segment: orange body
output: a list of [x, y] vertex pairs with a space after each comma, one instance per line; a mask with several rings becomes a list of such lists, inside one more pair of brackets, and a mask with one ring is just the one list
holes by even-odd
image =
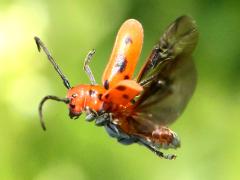
[[68, 90], [66, 98], [60, 98], [56, 96], [45, 96], [40, 103], [39, 108], [40, 121], [44, 130], [46, 129], [42, 116], [42, 107], [45, 101], [50, 99], [68, 104], [71, 118], [78, 118], [82, 112], [86, 112], [86, 120], [89, 121], [95, 120], [95, 125], [104, 126], [108, 134], [112, 137], [116, 138], [120, 143], [125, 144], [140, 143], [159, 156], [168, 159], [173, 159], [177, 156], [171, 154], [167, 155], [158, 150], [161, 148], [178, 148], [180, 145], [180, 141], [176, 133], [170, 130], [167, 126], [178, 118], [185, 108], [194, 91], [196, 83], [196, 73], [194, 64], [192, 60], [191, 55], [197, 43], [198, 37], [198, 33], [195, 22], [190, 16], [181, 16], [174, 21], [167, 29], [159, 41], [154, 47], [136, 79], [138, 80], [133, 80], [133, 74], [142, 49], [143, 39], [143, 29], [141, 24], [136, 20], [130, 19], [123, 23], [117, 35], [110, 59], [106, 67], [102, 77], [102, 86], [97, 85], [94, 77], [89, 67], [89, 63], [95, 51], [91, 51], [87, 56], [84, 62], [84, 69], [88, 76], [92, 85], [80, 85], [71, 87], [69, 82], [56, 63], [45, 46], [38, 37], [34, 37], [39, 51], [42, 49], [46, 54], [49, 60], [63, 81], [64, 85]]

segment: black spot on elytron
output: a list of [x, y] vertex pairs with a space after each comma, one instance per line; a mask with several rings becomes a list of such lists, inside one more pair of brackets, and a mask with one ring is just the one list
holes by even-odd
[[128, 75], [125, 75], [124, 78], [126, 80], [130, 78]]
[[125, 44], [127, 44], [131, 43], [132, 45], [133, 42], [130, 36], [127, 36], [125, 39]]
[[107, 89], [109, 89], [109, 84], [108, 80], [105, 80], [104, 84], [104, 88]]
[[101, 92], [99, 95], [98, 93], [98, 99], [101, 100], [102, 96]]
[[119, 85], [121, 86], [117, 86], [116, 89], [120, 91], [123, 91], [127, 88], [125, 86]]
[[120, 67], [119, 65], [120, 69], [119, 67], [119, 72], [121, 73], [125, 70], [127, 65], [127, 61], [125, 57], [123, 61], [122, 60]]
[[127, 94], [123, 94], [122, 97], [125, 99], [129, 99], [129, 96]]
[[122, 73], [125, 69], [127, 65], [127, 60], [125, 56], [126, 55], [119, 53], [121, 54], [118, 54], [116, 58], [116, 62], [114, 66], [114, 73]]
[[105, 95], [105, 98], [108, 99], [109, 98], [109, 94]]
[[95, 91], [91, 89], [90, 88], [89, 93], [90, 97], [91, 95], [95, 94]]

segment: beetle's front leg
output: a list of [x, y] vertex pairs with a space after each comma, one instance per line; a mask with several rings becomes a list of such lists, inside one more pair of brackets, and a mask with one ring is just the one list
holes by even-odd
[[99, 114], [95, 111], [91, 109], [87, 106], [86, 108], [85, 106], [86, 117], [86, 121], [91, 122], [96, 119], [96, 118], [98, 115]]
[[107, 123], [112, 121], [112, 114], [110, 113], [104, 113], [100, 115], [95, 118], [96, 120], [95, 119], [95, 124], [98, 126], [103, 126], [107, 124]]

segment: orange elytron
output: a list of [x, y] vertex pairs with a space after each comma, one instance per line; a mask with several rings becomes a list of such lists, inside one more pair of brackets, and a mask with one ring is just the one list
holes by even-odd
[[110, 58], [102, 77], [102, 86], [97, 84], [89, 66], [91, 60], [95, 50], [89, 52], [84, 62], [84, 68], [90, 80], [91, 85], [80, 85], [71, 87], [69, 82], [60, 69], [41, 40], [37, 36], [35, 39], [39, 52], [42, 48], [48, 58], [63, 81], [64, 85], [68, 90], [66, 98], [60, 98], [56, 96], [45, 96], [40, 103], [39, 110], [41, 124], [44, 130], [46, 129], [43, 119], [42, 110], [43, 105], [46, 100], [50, 99], [66, 103], [69, 109], [69, 114], [71, 118], [78, 118], [84, 111], [87, 121], [94, 121], [97, 126], [104, 126], [108, 134], [112, 137], [116, 138], [120, 143], [125, 144], [139, 143], [163, 158], [170, 159], [174, 159], [176, 156], [172, 154], [163, 154], [160, 149], [176, 148], [180, 146], [180, 141], [176, 133], [166, 127], [180, 116], [186, 106], [194, 91], [196, 83], [196, 70], [191, 55], [197, 43], [198, 38], [198, 34], [194, 20], [188, 16], [182, 16], [178, 18], [169, 26], [153, 49], [142, 68], [137, 77], [133, 80], [133, 74], [142, 49], [143, 39], [143, 29], [141, 24], [136, 20], [130, 19], [123, 23], [117, 35], [114, 47]]

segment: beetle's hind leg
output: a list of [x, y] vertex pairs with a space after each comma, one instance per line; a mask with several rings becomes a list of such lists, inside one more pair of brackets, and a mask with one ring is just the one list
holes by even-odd
[[89, 66], [90, 62], [91, 62], [92, 58], [96, 51], [94, 50], [96, 49], [94, 49], [90, 51], [87, 55], [84, 61], [84, 67], [83, 67], [90, 80], [91, 84], [91, 85], [95, 85], [97, 84], [93, 74]]
[[164, 154], [164, 153], [160, 151], [156, 148], [150, 144], [145, 141], [147, 140], [139, 139], [139, 143], [145, 146], [146, 147], [158, 156], [165, 159], [172, 160], [176, 159], [176, 155], [172, 154]]

